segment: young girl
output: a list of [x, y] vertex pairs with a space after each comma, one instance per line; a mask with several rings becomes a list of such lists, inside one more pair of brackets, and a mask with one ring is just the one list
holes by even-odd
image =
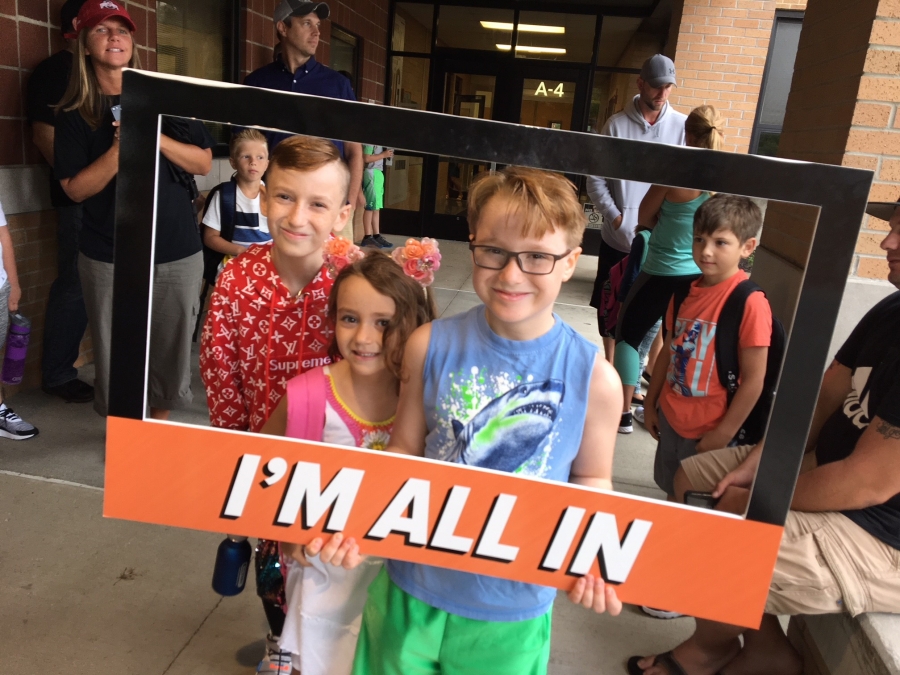
[[[331, 260], [354, 261], [337, 275], [329, 300], [329, 317], [333, 317], [335, 332], [329, 355], [338, 362], [307, 372], [289, 381], [287, 391], [261, 432], [369, 449], [384, 449], [388, 444], [398, 400], [403, 350], [408, 338], [415, 328], [435, 318], [433, 300], [422, 282], [429, 283], [441, 260], [433, 241], [410, 242], [395, 255], [396, 262], [377, 250], [364, 254], [344, 240], [331, 241]], [[345, 675], [350, 673], [368, 586], [380, 569], [383, 561], [368, 557], [352, 571], [339, 567], [337, 558], [326, 564], [316, 555], [322, 546], [319, 538], [306, 547], [283, 542], [282, 552], [286, 562], [286, 619], [279, 646], [292, 653], [293, 675]]]

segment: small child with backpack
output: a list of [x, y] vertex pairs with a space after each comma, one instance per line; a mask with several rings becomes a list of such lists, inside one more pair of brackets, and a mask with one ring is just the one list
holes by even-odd
[[[335, 363], [308, 371], [288, 381], [287, 390], [261, 432], [368, 449], [384, 450], [389, 441], [398, 402], [403, 350], [414, 329], [434, 319], [434, 306], [426, 286], [419, 283], [402, 266], [381, 252], [370, 250], [367, 255], [340, 238], [326, 244], [326, 250], [339, 249], [341, 255], [326, 254], [326, 263], [339, 259], [350, 263], [336, 277], [328, 304], [328, 316], [333, 320], [335, 332], [329, 351]], [[383, 566], [380, 558], [368, 557], [352, 570], [326, 563], [315, 554], [321, 542], [320, 538], [308, 546], [282, 543], [282, 554], [286, 561], [286, 620], [279, 645], [291, 652], [294, 675], [350, 675], [368, 586]], [[427, 238], [413, 249], [429, 247], [431, 271], [438, 269], [437, 245]]]
[[204, 250], [204, 279], [212, 286], [226, 258], [239, 255], [252, 245], [271, 242], [266, 217], [260, 213], [260, 191], [263, 176], [268, 168], [269, 156], [266, 138], [260, 131], [253, 129], [244, 129], [233, 137], [230, 143], [230, 163], [235, 172], [231, 180], [220, 184], [211, 190], [207, 198], [202, 222]]
[[721, 194], [713, 196], [697, 210], [694, 220], [693, 258], [703, 274], [683, 293], [676, 293], [669, 305], [664, 322], [666, 342], [652, 375], [645, 408], [645, 425], [658, 442], [654, 470], [655, 481], [672, 499], [674, 494], [673, 478], [681, 462], [690, 456], [736, 443], [757, 442], [748, 436], [748, 421], [762, 419], [762, 429], [749, 430], [752, 435], [761, 435], [766, 422], [783, 351], [783, 327], [774, 319], [765, 295], [738, 266], [754, 252], [763, 220], [759, 208], [746, 197]]

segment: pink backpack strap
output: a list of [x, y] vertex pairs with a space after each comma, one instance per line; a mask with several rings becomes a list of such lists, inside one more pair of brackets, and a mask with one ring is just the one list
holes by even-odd
[[285, 436], [289, 437], [317, 441], [322, 441], [325, 422], [326, 390], [327, 383], [323, 368], [319, 367], [306, 372], [293, 378], [288, 382], [286, 391], [287, 401], [287, 420]]

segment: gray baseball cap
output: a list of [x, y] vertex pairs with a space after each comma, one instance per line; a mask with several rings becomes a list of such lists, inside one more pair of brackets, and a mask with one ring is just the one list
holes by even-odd
[[281, 22], [290, 17], [297, 16], [305, 16], [314, 12], [322, 21], [327, 20], [330, 14], [330, 10], [327, 4], [323, 2], [309, 2], [305, 0], [281, 0], [274, 12], [273, 19], [275, 23]]
[[641, 69], [640, 77], [645, 82], [654, 88], [661, 87], [666, 84], [676, 84], [676, 74], [674, 62], [663, 54], [656, 54], [645, 61]]
[[891, 220], [897, 208], [900, 207], [900, 201], [896, 202], [868, 202], [866, 209], [866, 213], [874, 217], [887, 221]]

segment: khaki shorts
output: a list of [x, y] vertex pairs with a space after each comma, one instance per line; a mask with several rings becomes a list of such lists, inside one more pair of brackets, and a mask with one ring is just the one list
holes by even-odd
[[[866, 612], [900, 612], [900, 552], [876, 539], [848, 518], [837, 512], [805, 512], [789, 511], [765, 609], [767, 613], [782, 615], [835, 613], [846, 611], [853, 616]], [[700, 491], [711, 491], [726, 474], [737, 467], [748, 455], [752, 446], [739, 446], [699, 454], [683, 461], [682, 466], [693, 488]]]

